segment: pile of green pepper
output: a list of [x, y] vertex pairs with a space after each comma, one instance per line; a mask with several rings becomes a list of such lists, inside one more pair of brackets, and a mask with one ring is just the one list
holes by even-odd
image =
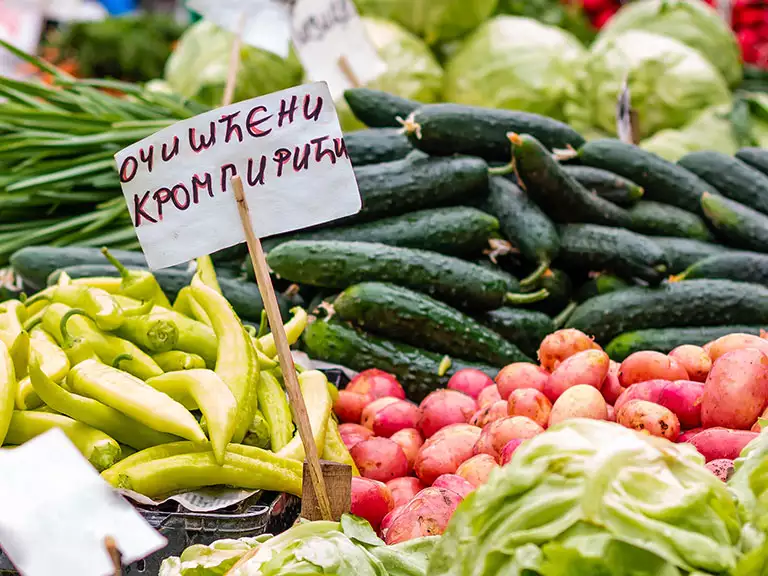
[[[276, 356], [275, 341], [264, 320], [258, 332], [245, 326], [222, 294], [209, 256], [197, 260], [197, 273], [172, 305], [151, 273], [128, 270], [104, 249], [104, 256], [117, 267], [119, 277], [71, 279], [63, 273], [56, 284], [26, 299], [0, 302], [0, 446], [15, 447], [56, 426], [61, 429], [110, 484], [154, 498], [214, 485], [282, 491], [300, 495], [304, 450], [295, 428]], [[339, 435], [331, 409], [335, 389], [320, 371], [303, 371], [298, 375], [316, 444], [324, 459], [355, 465]], [[297, 307], [284, 327], [290, 343], [297, 341], [307, 322], [307, 312]]]

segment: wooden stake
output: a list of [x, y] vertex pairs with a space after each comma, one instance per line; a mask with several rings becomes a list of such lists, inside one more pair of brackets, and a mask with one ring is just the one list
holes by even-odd
[[[351, 503], [351, 487], [352, 469], [350, 465], [340, 463], [321, 460], [321, 467], [331, 501], [332, 520], [339, 521], [342, 515], [350, 511]], [[302, 497], [301, 517], [311, 521], [323, 519], [321, 513], [316, 493], [308, 490]], [[311, 481], [311, 469], [306, 461], [303, 470], [303, 481], [305, 486]]]
[[[303, 397], [300, 390], [291, 352], [284, 330], [283, 322], [276, 297], [269, 274], [268, 267], [259, 238], [255, 235], [252, 225], [241, 179], [238, 175], [231, 179], [242, 225], [245, 232], [247, 245], [255, 274], [276, 346], [279, 360], [290, 402], [293, 407], [299, 432], [305, 451], [312, 479], [312, 484], [323, 519], [332, 520], [332, 511], [320, 464], [318, 450], [314, 440]], [[310, 487], [305, 485], [304, 490]]]
[[114, 568], [114, 576], [122, 576], [122, 554], [118, 548], [115, 541], [111, 536], [107, 536], [104, 540], [105, 547], [112, 561]]
[[236, 79], [239, 68], [240, 60], [240, 55], [242, 44], [242, 35], [245, 22], [245, 14], [243, 13], [240, 18], [238, 32], [235, 37], [228, 65], [228, 73], [222, 102], [222, 106], [227, 106], [231, 104], [234, 96], [234, 92], [236, 84]]
[[355, 89], [361, 86], [361, 82], [357, 76], [354, 72], [348, 60], [345, 56], [340, 56], [338, 63], [339, 67], [342, 72], [352, 85]]

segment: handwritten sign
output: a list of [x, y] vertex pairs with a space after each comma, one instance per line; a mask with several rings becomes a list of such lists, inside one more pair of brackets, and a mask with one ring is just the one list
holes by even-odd
[[59, 429], [54, 429], [17, 448], [0, 453], [0, 545], [20, 572], [26, 576], [104, 576], [115, 572], [103, 540], [108, 536], [113, 538], [127, 565], [167, 545], [166, 539], [149, 526], [133, 506], [113, 491]]
[[298, 56], [311, 80], [325, 80], [329, 84], [333, 98], [341, 96], [346, 89], [362, 85], [374, 79], [387, 70], [386, 66], [367, 36], [362, 22], [351, 0], [296, 0], [292, 16], [292, 37]]
[[162, 269], [245, 241], [231, 182], [236, 174], [242, 179], [255, 233], [261, 237], [292, 231], [354, 214], [361, 208], [361, 200], [332, 99], [325, 83], [313, 83], [292, 88], [217, 109], [173, 125], [115, 154], [124, 195], [140, 242], [150, 267]]

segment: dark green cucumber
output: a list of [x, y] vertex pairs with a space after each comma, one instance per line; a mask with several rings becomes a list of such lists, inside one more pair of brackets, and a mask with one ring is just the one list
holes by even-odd
[[723, 195], [755, 210], [768, 214], [768, 175], [762, 173], [739, 159], [717, 151], [700, 151], [689, 153], [678, 161], [678, 165], [682, 166], [710, 184]]
[[561, 246], [560, 259], [565, 266], [583, 270], [598, 271], [606, 270], [627, 278], [639, 278], [652, 283], [656, 283], [662, 280], [667, 272], [668, 266], [663, 250], [650, 239], [627, 230], [588, 224], [570, 224], [560, 228]]
[[631, 230], [638, 233], [654, 236], [656, 235], [689, 238], [704, 241], [712, 241], [713, 237], [704, 220], [694, 213], [666, 204], [650, 201], [640, 201], [634, 206], [628, 209], [631, 220]]
[[621, 206], [633, 206], [644, 194], [644, 189], [635, 183], [612, 172], [588, 166], [570, 165], [562, 166], [566, 172], [578, 181], [581, 185], [605, 199]]
[[680, 280], [687, 280], [705, 278], [718, 278], [760, 284], [768, 286], [768, 255], [754, 252], [745, 252], [734, 251], [724, 254], [711, 256], [699, 261], [688, 268], [675, 279]]
[[622, 290], [629, 288], [631, 285], [619, 277], [608, 273], [597, 273], [580, 287], [578, 294], [578, 301], [582, 302], [599, 295]]
[[413, 146], [431, 155], [439, 156], [461, 154], [481, 157], [490, 162], [510, 162], [510, 142], [507, 134], [511, 132], [532, 134], [550, 149], [572, 147], [577, 148], [584, 143], [584, 138], [565, 123], [533, 113], [500, 109], [493, 109], [447, 103], [424, 105], [416, 110], [405, 123], [405, 129]]
[[366, 88], [355, 88], [344, 91], [344, 98], [357, 119], [369, 127], [374, 128], [401, 127], [397, 117], [405, 118], [413, 111], [424, 104], [417, 101], [404, 98], [383, 91]]
[[483, 207], [498, 219], [502, 235], [516, 246], [524, 258], [540, 266], [537, 276], [543, 273], [559, 252], [559, 237], [554, 224], [528, 197], [520, 188], [505, 178], [496, 176], [490, 178], [488, 197]]
[[498, 334], [466, 315], [443, 303], [411, 290], [390, 284], [369, 282], [354, 285], [347, 288], [334, 300], [333, 307], [338, 318], [350, 322], [366, 331], [435, 352], [482, 362], [501, 367], [513, 362], [533, 362], [516, 346], [508, 342]]
[[768, 149], [755, 147], [746, 147], [741, 149], [736, 153], [735, 157], [755, 169], [768, 176]]
[[526, 134], [519, 135], [515, 134], [511, 138], [514, 145], [514, 156], [517, 172], [525, 186], [527, 194], [554, 220], [561, 223], [582, 222], [612, 226], [628, 227], [631, 219], [625, 210], [587, 190], [565, 171], [544, 146], [533, 136]]
[[702, 198], [701, 203], [706, 218], [728, 245], [739, 248], [761, 252], [768, 252], [768, 216], [734, 201], [722, 196], [705, 194]]
[[757, 284], [708, 279], [666, 283], [657, 288], [646, 288], [638, 287], [598, 296], [578, 306], [565, 327], [578, 329], [595, 338], [600, 344], [606, 344], [613, 338], [624, 332], [641, 329], [696, 326], [714, 326], [730, 324], [759, 324], [768, 322], [768, 288]]
[[676, 206], [694, 213], [701, 214], [700, 198], [705, 192], [718, 193], [712, 186], [684, 168], [636, 146], [613, 139], [601, 139], [588, 142], [578, 150], [578, 157], [582, 164], [611, 171], [631, 180], [644, 188], [645, 192], [644, 198]]
[[702, 346], [720, 337], [734, 333], [743, 333], [755, 335], [759, 335], [762, 328], [767, 327], [767, 324], [763, 326], [747, 325], [733, 325], [698, 327], [649, 329], [623, 333], [612, 340], [605, 348], [606, 353], [616, 362], [620, 362], [633, 353], [647, 350], [668, 353], [675, 348], [682, 345], [691, 345]]
[[498, 372], [497, 368], [481, 364], [475, 364], [452, 358], [450, 368], [443, 376], [439, 376], [439, 368], [444, 356], [414, 347], [377, 337], [332, 321], [318, 320], [307, 325], [302, 337], [304, 348], [313, 359], [339, 364], [358, 371], [373, 368], [377, 368], [395, 375], [404, 388], [407, 397], [412, 401], [419, 402], [432, 391], [446, 386], [451, 375], [462, 368], [476, 368], [494, 378]]
[[541, 312], [518, 308], [504, 307], [491, 311], [480, 317], [481, 321], [512, 343], [519, 347], [522, 352], [535, 359], [541, 341], [549, 334], [555, 331], [554, 324], [549, 316]]
[[672, 274], [676, 274], [681, 272], [696, 262], [715, 254], [729, 252], [728, 248], [719, 244], [714, 244], [686, 238], [655, 236], [649, 238], [653, 241], [664, 251], [669, 267], [668, 272]]
[[533, 295], [510, 294], [520, 288], [515, 278], [459, 259], [427, 251], [394, 247], [376, 243], [332, 241], [292, 241], [278, 246], [267, 255], [267, 261], [272, 270], [283, 278], [297, 283], [339, 289], [361, 282], [372, 281], [392, 283], [431, 295], [445, 302], [464, 308], [489, 310], [499, 307], [507, 300], [534, 301], [538, 299]]
[[570, 277], [565, 271], [554, 268], [548, 268], [537, 280], [536, 289], [545, 289], [550, 294], [546, 299], [532, 305], [531, 308], [551, 315], [555, 315], [565, 307], [570, 301], [573, 294], [573, 283]]
[[345, 134], [344, 139], [348, 155], [353, 166], [359, 166], [384, 162], [388, 162], [405, 158], [413, 149], [408, 140], [401, 130], [393, 128], [375, 128], [366, 130], [360, 130]]

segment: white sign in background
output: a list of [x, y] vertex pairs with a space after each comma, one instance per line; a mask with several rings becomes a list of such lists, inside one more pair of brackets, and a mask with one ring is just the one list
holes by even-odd
[[361, 199], [331, 96], [326, 83], [319, 82], [295, 87], [213, 110], [164, 129], [122, 150], [115, 155], [123, 192], [140, 242], [150, 267], [154, 269], [175, 265], [245, 241], [231, 180], [234, 175], [241, 176], [255, 234], [261, 238], [319, 224], [357, 213], [361, 206]]

